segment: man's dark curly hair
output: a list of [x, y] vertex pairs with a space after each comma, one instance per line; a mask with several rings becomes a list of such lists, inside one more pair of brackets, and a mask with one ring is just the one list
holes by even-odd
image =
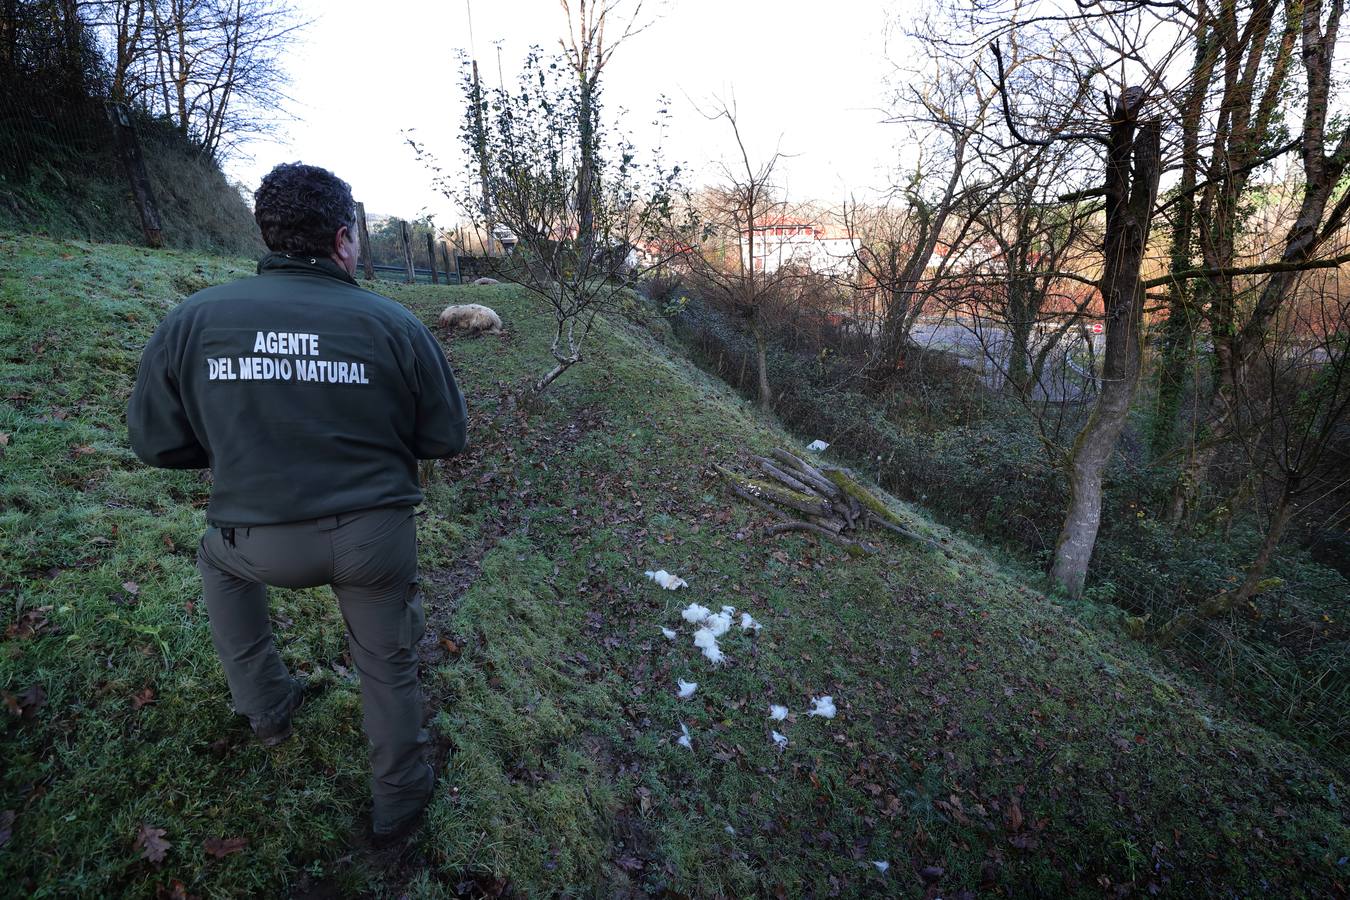
[[356, 210], [349, 184], [326, 169], [299, 163], [279, 164], [265, 176], [254, 195], [256, 220], [265, 243], [272, 251], [326, 257], [330, 254], [335, 234], [341, 226], [354, 227]]

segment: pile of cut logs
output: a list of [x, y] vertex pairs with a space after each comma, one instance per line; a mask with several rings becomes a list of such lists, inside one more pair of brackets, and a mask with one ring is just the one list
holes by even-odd
[[719, 465], [714, 468], [724, 478], [733, 494], [781, 519], [765, 529], [766, 536], [795, 531], [809, 532], [838, 544], [855, 556], [871, 555], [879, 552], [876, 546], [856, 535], [864, 525], [874, 525], [951, 555], [936, 542], [915, 532], [883, 502], [868, 490], [846, 469], [830, 466], [814, 466], [786, 450], [773, 449], [769, 456], [749, 455], [746, 461], [759, 470], [758, 477], [734, 471]]

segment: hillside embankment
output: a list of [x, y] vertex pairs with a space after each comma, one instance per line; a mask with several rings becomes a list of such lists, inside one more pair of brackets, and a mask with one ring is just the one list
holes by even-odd
[[[661, 321], [615, 317], [601, 325], [589, 357], [534, 404], [519, 404], [517, 390], [546, 365], [549, 329], [532, 301], [512, 287], [379, 286], [431, 324], [447, 302], [484, 302], [503, 316], [505, 336], [446, 339], [473, 416], [470, 452], [431, 467], [419, 534], [429, 622], [421, 647], [429, 720], [443, 774], [424, 829], [402, 856], [377, 859], [352, 848], [368, 797], [358, 689], [338, 609], [328, 590], [273, 591], [273, 625], [287, 663], [318, 685], [288, 743], [266, 752], [231, 712], [192, 565], [210, 485], [203, 473], [147, 470], [130, 452], [122, 416], [141, 348], [163, 313], [196, 289], [251, 272], [250, 261], [0, 234], [0, 684], [6, 708], [0, 739], [0, 880], [23, 894], [42, 896], [410, 895], [756, 896], [1336, 896], [1348, 882], [1347, 785], [1298, 748], [1224, 712], [1137, 646], [1048, 599], [913, 506], [888, 501], [894, 511], [949, 552], [878, 533], [881, 554], [860, 559], [804, 536], [763, 537], [766, 514], [727, 495], [714, 468], [795, 440], [667, 345]], [[763, 629], [723, 635], [721, 666], [701, 655], [680, 610], [692, 603], [750, 613]], [[682, 576], [689, 586], [665, 592], [643, 574], [657, 568]], [[834, 718], [808, 714], [823, 695], [833, 698]], [[691, 697], [679, 698], [677, 681], [698, 683]]]

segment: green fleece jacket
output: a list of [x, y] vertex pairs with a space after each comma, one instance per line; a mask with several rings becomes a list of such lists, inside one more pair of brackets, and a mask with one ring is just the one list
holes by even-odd
[[421, 503], [415, 460], [454, 455], [466, 447], [466, 408], [449, 364], [429, 329], [401, 305], [365, 290], [331, 260], [272, 253], [259, 263], [257, 276], [196, 292], [167, 315], [144, 350], [127, 415], [131, 445], [143, 462], [162, 468], [212, 468], [209, 523], [223, 528], [299, 521], [363, 509]]

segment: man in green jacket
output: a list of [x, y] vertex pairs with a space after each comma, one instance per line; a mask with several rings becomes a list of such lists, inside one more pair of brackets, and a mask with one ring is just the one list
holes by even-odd
[[288, 163], [268, 173], [255, 195], [255, 216], [270, 254], [259, 263], [257, 276], [197, 292], [169, 313], [146, 346], [127, 413], [131, 444], [142, 461], [161, 468], [211, 468], [212, 492], [198, 562], [212, 633], [237, 712], [246, 716], [263, 744], [270, 747], [290, 737], [292, 715], [302, 702], [303, 686], [289, 675], [272, 639], [266, 585], [295, 588], [331, 585], [339, 603], [360, 680], [372, 771], [372, 831], [377, 845], [391, 842], [413, 830], [432, 794], [435, 773], [425, 762], [416, 644], [426, 625], [417, 578], [415, 505], [422, 501], [416, 461], [461, 453], [466, 446], [466, 409], [450, 367], [431, 332], [403, 306], [358, 287], [353, 277], [360, 255], [350, 186], [325, 169]]

